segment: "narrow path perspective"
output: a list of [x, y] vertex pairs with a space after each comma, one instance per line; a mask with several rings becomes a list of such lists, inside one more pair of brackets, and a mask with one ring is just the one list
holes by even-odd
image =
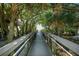
[[51, 56], [52, 54], [47, 44], [46, 43], [44, 38], [41, 32], [37, 32], [35, 40], [33, 42], [28, 54], [28, 56]]

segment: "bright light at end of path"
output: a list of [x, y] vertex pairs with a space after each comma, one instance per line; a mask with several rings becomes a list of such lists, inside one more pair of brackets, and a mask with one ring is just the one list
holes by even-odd
[[40, 31], [45, 28], [40, 24], [37, 24], [36, 26], [36, 30]]

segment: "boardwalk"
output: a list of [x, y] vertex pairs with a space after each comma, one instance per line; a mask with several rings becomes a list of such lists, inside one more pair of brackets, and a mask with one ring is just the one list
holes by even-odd
[[28, 56], [51, 56], [52, 54], [48, 46], [45, 42], [44, 38], [41, 32], [38, 32], [36, 36], [36, 38], [33, 42], [28, 54]]

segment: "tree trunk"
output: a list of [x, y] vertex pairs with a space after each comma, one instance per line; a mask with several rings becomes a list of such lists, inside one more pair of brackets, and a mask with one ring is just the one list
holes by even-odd
[[9, 31], [8, 38], [8, 42], [11, 42], [13, 40], [14, 36], [14, 24], [16, 17], [17, 8], [17, 4], [12, 4], [11, 13], [12, 13], [10, 22], [9, 27]]

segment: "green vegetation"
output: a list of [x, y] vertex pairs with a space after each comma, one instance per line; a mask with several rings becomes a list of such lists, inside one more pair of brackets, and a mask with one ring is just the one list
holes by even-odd
[[79, 11], [78, 7], [79, 9], [79, 4], [54, 4], [56, 3], [52, 4], [12, 4], [14, 3], [10, 4], [6, 4], [2, 3], [1, 5], [0, 3], [0, 33], [2, 40], [6, 40], [7, 42], [11, 42], [14, 38], [19, 37], [30, 32], [32, 32], [36, 31], [36, 24], [42, 24], [43, 26], [44, 27], [45, 27], [44, 31], [48, 31], [54, 33], [58, 35], [68, 34], [69, 35], [76, 35], [79, 28], [78, 29], [79, 25], [78, 27], [79, 23], [77, 22], [79, 22], [79, 18], [78, 15], [79, 17], [79, 12], [77, 11]]

